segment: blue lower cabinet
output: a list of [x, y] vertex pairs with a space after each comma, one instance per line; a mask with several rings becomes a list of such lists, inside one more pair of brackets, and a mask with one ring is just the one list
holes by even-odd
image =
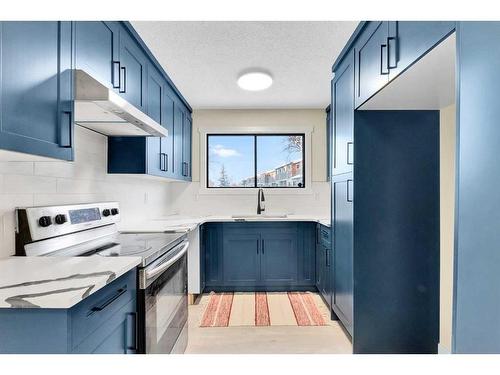
[[327, 305], [331, 307], [332, 295], [332, 279], [333, 275], [332, 266], [332, 255], [330, 237], [330, 228], [320, 224], [317, 224], [316, 257], [316, 286]]
[[0, 22], [0, 148], [13, 151], [50, 157], [65, 160], [73, 160], [73, 123], [72, 40], [73, 28], [71, 22], [46, 21], [48, 22]]
[[268, 223], [255, 222], [251, 223], [210, 223], [203, 226], [204, 271], [205, 286], [207, 291], [229, 290], [233, 291], [282, 290], [315, 290], [315, 262], [314, 223], [280, 222]]
[[0, 309], [0, 353], [25, 354], [76, 353], [86, 354], [93, 353], [124, 354], [136, 353], [136, 271], [132, 270], [127, 273], [73, 307], [69, 309], [47, 309], [43, 308], [23, 309], [14, 309], [8, 308]]
[[250, 286], [259, 284], [260, 278], [260, 247], [260, 235], [257, 233], [250, 233], [230, 231], [225, 231], [223, 239], [223, 280], [226, 285], [243, 286]]

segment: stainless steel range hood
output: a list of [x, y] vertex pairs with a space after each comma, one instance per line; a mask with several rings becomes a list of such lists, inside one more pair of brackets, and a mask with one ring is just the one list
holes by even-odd
[[105, 86], [83, 70], [75, 70], [75, 123], [81, 126], [109, 136], [152, 136], [163, 137], [167, 136], [167, 129], [125, 100], [111, 89]]

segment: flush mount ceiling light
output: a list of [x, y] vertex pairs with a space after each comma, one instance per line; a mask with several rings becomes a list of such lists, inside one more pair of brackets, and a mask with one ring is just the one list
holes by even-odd
[[270, 74], [260, 71], [250, 71], [240, 75], [237, 81], [239, 87], [245, 90], [252, 91], [261, 91], [269, 88], [273, 84], [273, 79]]

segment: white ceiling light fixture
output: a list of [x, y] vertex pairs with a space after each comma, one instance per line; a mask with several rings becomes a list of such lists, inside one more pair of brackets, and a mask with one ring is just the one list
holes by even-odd
[[237, 83], [240, 88], [244, 90], [251, 91], [260, 91], [268, 89], [272, 85], [273, 81], [272, 77], [269, 73], [262, 71], [247, 71], [239, 76]]

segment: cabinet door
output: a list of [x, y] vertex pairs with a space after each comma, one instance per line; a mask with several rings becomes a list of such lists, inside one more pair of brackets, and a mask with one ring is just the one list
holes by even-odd
[[318, 237], [317, 236], [316, 245], [316, 255], [315, 253], [316, 261], [316, 286], [319, 292], [322, 288], [323, 278], [324, 269], [323, 265], [322, 248], [322, 247]]
[[183, 136], [182, 134], [183, 142], [183, 149], [182, 153], [183, 155], [182, 174], [185, 180], [191, 180], [191, 149], [192, 129], [192, 125], [190, 116], [186, 113], [183, 113]]
[[261, 236], [261, 281], [266, 285], [293, 283], [297, 281], [298, 277], [297, 262], [297, 236], [296, 232], [276, 232], [273, 230], [263, 230]]
[[332, 307], [344, 324], [347, 330], [352, 334], [353, 302], [353, 183], [352, 179], [348, 179], [333, 183], [333, 219], [332, 223], [334, 230], [333, 236], [335, 253], [334, 258], [334, 285]]
[[[147, 112], [150, 117], [158, 123], [163, 125], [165, 112], [163, 106], [165, 105], [163, 98], [165, 94], [165, 83], [163, 78], [153, 66], [149, 66], [148, 72], [147, 91]], [[166, 172], [166, 159], [161, 153], [161, 137], [147, 137], [147, 143], [148, 173], [159, 176], [164, 176]]]
[[388, 58], [388, 48], [387, 43], [388, 39], [388, 22], [373, 21], [369, 23], [355, 46], [356, 83], [355, 98], [356, 109], [372, 96], [386, 84], [389, 79]]
[[[326, 110], [326, 146], [327, 154], [326, 152], [327, 157], [326, 166], [326, 181], [330, 181], [331, 171], [331, 164], [332, 140], [331, 136], [332, 124], [332, 118], [331, 109], [330, 111], [331, 106], [329, 105]], [[333, 86], [333, 82], [332, 80], [332, 84]]]
[[15, 151], [67, 160], [73, 160], [73, 123], [72, 26], [71, 22], [0, 22], [0, 148]]
[[389, 26], [388, 49], [390, 74], [389, 75], [390, 81], [397, 76], [439, 43], [455, 29], [455, 22], [449, 21], [390, 21]]
[[224, 284], [231, 286], [253, 286], [258, 284], [260, 277], [260, 236], [257, 234], [236, 233], [228, 231], [224, 233], [223, 248], [223, 266]]
[[147, 66], [147, 59], [144, 53], [137, 44], [125, 30], [121, 30], [120, 35], [120, 85], [119, 92], [123, 97], [123, 98], [143, 111], [145, 110]]
[[174, 148], [173, 153], [173, 173], [176, 178], [183, 179], [183, 118], [184, 114], [181, 107], [175, 102], [174, 114], [173, 135], [173, 144]]
[[163, 104], [164, 112], [164, 120], [163, 124], [168, 132], [168, 137], [161, 137], [161, 155], [163, 164], [162, 164], [164, 171], [164, 175], [168, 177], [174, 177], [174, 142], [175, 138], [174, 129], [174, 123], [175, 105], [173, 97], [168, 89], [163, 97], [164, 105]]
[[347, 56], [335, 73], [334, 79], [332, 83], [333, 133], [333, 175], [336, 175], [352, 171], [353, 159], [354, 152], [353, 147], [354, 107], [354, 59], [352, 54]]
[[85, 71], [108, 87], [119, 88], [119, 27], [117, 22], [89, 21], [79, 21], [75, 23], [75, 45], [76, 67]]

